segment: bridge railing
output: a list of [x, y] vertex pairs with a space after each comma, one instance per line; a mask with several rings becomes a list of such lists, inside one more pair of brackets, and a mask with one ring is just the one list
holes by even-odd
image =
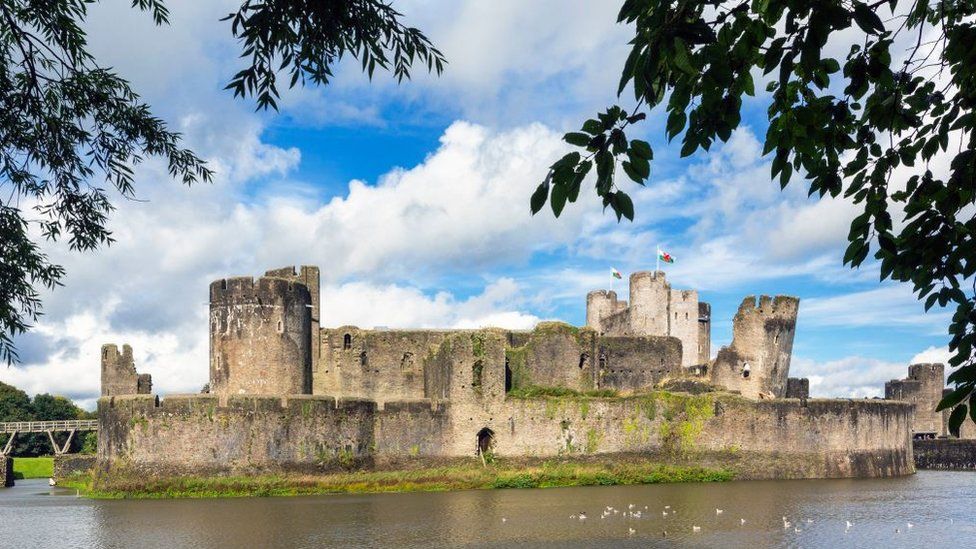
[[98, 430], [98, 421], [93, 419], [91, 420], [66, 420], [44, 421], [1, 422], [0, 423], [0, 433], [36, 433], [54, 431], [93, 431]]

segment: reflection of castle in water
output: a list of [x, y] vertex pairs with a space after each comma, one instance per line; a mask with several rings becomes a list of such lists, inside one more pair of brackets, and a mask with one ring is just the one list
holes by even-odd
[[799, 300], [788, 296], [745, 298], [733, 320], [733, 341], [710, 360], [710, 307], [693, 290], [672, 290], [662, 272], [641, 272], [631, 275], [629, 303], [618, 300], [615, 292], [597, 291], [587, 295], [587, 327], [581, 328], [547, 321], [531, 331], [484, 330], [365, 330], [354, 327], [320, 328], [319, 270], [314, 267], [276, 269], [259, 278], [233, 278], [212, 282], [210, 289], [210, 394], [168, 396], [161, 401], [148, 394], [149, 380], [137, 375], [130, 355], [107, 346], [103, 352], [103, 396], [100, 402], [99, 460], [105, 468], [122, 465], [159, 471], [209, 470], [222, 471], [262, 468], [314, 469], [339, 463], [365, 463], [429, 457], [461, 457], [489, 451], [499, 455], [536, 457], [661, 451], [669, 449], [756, 453], [787, 458], [788, 467], [771, 475], [805, 477], [898, 475], [912, 472], [911, 406], [900, 402], [808, 399], [807, 381], [788, 377]]

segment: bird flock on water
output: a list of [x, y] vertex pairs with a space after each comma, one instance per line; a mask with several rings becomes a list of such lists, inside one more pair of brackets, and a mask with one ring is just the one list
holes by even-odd
[[[608, 505], [602, 509], [599, 518], [603, 520], [616, 518], [633, 519], [651, 518], [651, 513], [657, 512], [650, 510], [646, 504], [642, 508], [635, 504], [630, 503], [625, 510]], [[803, 531], [802, 525], [809, 525], [814, 523], [813, 519], [808, 518], [802, 521], [797, 520], [795, 524], [786, 516], [782, 516], [782, 526], [784, 530], [792, 530], [795, 534]], [[661, 511], [662, 518], [666, 519], [677, 515], [677, 511], [670, 505], [665, 505]], [[589, 516], [584, 510], [580, 512], [570, 515], [569, 519], [582, 522], [588, 520]], [[848, 534], [855, 525], [849, 520], [845, 520], [844, 534]], [[694, 523], [691, 527], [692, 533], [702, 533], [702, 527]], [[638, 531], [632, 526], [628, 526], [628, 536], [634, 536]], [[725, 509], [715, 508], [715, 516], [720, 517], [725, 513]], [[739, 526], [745, 526], [747, 522], [745, 518], [739, 517]], [[906, 522], [906, 528], [910, 530], [915, 526], [912, 522]], [[668, 537], [668, 530], [661, 530], [661, 536]], [[894, 533], [900, 533], [902, 529], [896, 528]], [[502, 523], [507, 522], [508, 518], [502, 517]]]

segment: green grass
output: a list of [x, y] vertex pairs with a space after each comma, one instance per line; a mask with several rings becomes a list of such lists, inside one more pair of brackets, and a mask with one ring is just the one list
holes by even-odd
[[568, 460], [527, 461], [523, 460], [501, 460], [484, 468], [479, 460], [467, 460], [439, 466], [383, 471], [353, 471], [313, 475], [291, 474], [244, 476], [183, 477], [150, 479], [140, 475], [115, 473], [102, 477], [75, 477], [59, 482], [62, 486], [76, 488], [90, 497], [111, 499], [126, 498], [196, 498], [262, 496], [285, 496], [342, 493], [365, 493], [512, 488], [543, 488], [568, 486], [618, 485], [683, 482], [713, 482], [734, 480], [735, 475], [730, 469], [674, 465], [643, 459], [627, 459], [619, 461], [607, 459], [582, 461]]
[[49, 478], [53, 476], [53, 457], [15, 457], [13, 461], [14, 479]]

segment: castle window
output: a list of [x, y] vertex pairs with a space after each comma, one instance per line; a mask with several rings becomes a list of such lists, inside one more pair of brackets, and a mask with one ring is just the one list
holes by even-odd
[[284, 332], [283, 327], [283, 323], [280, 319], [277, 324], [277, 327], [278, 333], [282, 333]]
[[351, 349], [352, 343], [352, 341], [351, 334], [346, 333], [343, 337], [343, 350], [347, 350]]
[[749, 363], [745, 362], [743, 367], [742, 374], [743, 378], [749, 378], [750, 374], [750, 367]]
[[688, 320], [689, 317], [687, 311], [685, 314], [685, 320]]
[[607, 357], [605, 353], [600, 353], [599, 358], [599, 365], [600, 369], [604, 369], [607, 365]]
[[579, 365], [579, 369], [583, 369], [588, 359], [588, 353], [584, 353], [580, 355]]
[[512, 372], [507, 360], [506, 358], [505, 371], [505, 392], [508, 393], [512, 390]]
[[364, 367], [368, 365], [368, 359], [366, 351], [362, 351], [360, 354], [360, 365]]

